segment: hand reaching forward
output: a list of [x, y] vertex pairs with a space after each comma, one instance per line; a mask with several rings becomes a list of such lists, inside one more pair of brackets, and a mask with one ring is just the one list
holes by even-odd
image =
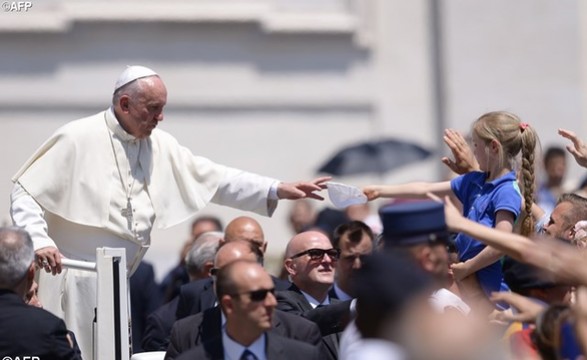
[[308, 182], [300, 181], [302, 182], [286, 183], [279, 183], [277, 190], [277, 194], [279, 199], [284, 199], [295, 200], [305, 198], [310, 198], [318, 200], [322, 200], [325, 199], [321, 196], [316, 194], [315, 192], [320, 191], [326, 188], [325, 182], [331, 180], [331, 177], [320, 177]]
[[574, 132], [562, 129], [558, 129], [558, 134], [565, 138], [569, 139], [573, 143], [572, 147], [570, 144], [566, 146], [567, 150], [573, 155], [576, 161], [579, 165], [583, 167], [587, 167], [587, 145], [583, 143], [583, 141], [578, 138]]
[[539, 304], [524, 296], [511, 292], [493, 292], [491, 295], [490, 300], [494, 302], [506, 302], [518, 310], [518, 313], [512, 313], [502, 312], [497, 318], [497, 320], [508, 321], [534, 322], [539, 314], [546, 309], [543, 305]]
[[457, 131], [450, 129], [445, 129], [443, 139], [446, 144], [450, 149], [453, 155], [454, 160], [444, 156], [441, 160], [446, 165], [454, 172], [458, 174], [464, 174], [472, 171], [479, 170], [479, 165], [469, 145], [463, 136]]
[[381, 195], [380, 187], [376, 185], [371, 185], [363, 188], [362, 190], [366, 197], [367, 197], [368, 201], [371, 201], [376, 199], [380, 197]]

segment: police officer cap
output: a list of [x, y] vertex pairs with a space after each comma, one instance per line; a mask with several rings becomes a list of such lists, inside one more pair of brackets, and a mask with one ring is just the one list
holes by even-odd
[[379, 212], [383, 227], [383, 231], [382, 235], [385, 247], [408, 246], [416, 245], [424, 243], [432, 244], [439, 243], [447, 244], [450, 235], [446, 226], [443, 203], [431, 201], [416, 201], [390, 205], [382, 208]]

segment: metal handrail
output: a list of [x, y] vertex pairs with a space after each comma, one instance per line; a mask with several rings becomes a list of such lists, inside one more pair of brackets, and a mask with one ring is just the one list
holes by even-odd
[[85, 261], [75, 260], [64, 258], [61, 259], [62, 265], [63, 267], [81, 270], [84, 270], [96, 272], [97, 270], [97, 266], [95, 262], [91, 262]]

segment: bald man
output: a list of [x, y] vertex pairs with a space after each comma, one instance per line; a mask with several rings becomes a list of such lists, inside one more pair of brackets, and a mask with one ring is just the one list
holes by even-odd
[[229, 242], [238, 240], [250, 242], [255, 245], [264, 253], [266, 252], [267, 244], [262, 227], [256, 220], [251, 217], [245, 216], [241, 216], [234, 219], [227, 225], [225, 233], [225, 242]]
[[221, 267], [218, 272], [216, 288], [223, 317], [224, 325], [217, 336], [203, 343], [198, 344], [190, 350], [178, 357], [178, 359], [293, 359], [318, 359], [322, 358], [317, 347], [292, 339], [288, 336], [281, 336], [274, 330], [275, 307], [277, 303], [275, 297], [273, 284], [270, 277], [258, 263], [244, 260], [238, 260]]
[[[177, 318], [180, 319], [189, 315], [195, 314], [213, 306], [216, 299], [212, 289], [212, 283], [211, 278], [203, 281], [189, 283], [181, 287], [179, 298], [180, 298], [177, 313]], [[228, 243], [236, 241], [243, 241], [249, 243], [256, 248], [260, 257], [259, 262], [263, 264], [264, 251], [266, 250], [267, 244], [262, 227], [255, 219], [247, 216], [242, 216], [234, 219], [226, 226], [224, 239], [224, 243]], [[277, 291], [288, 289], [291, 284], [287, 281], [271, 276]]]
[[329, 290], [333, 284], [336, 264], [340, 255], [340, 250], [333, 248], [329, 238], [324, 233], [316, 231], [307, 231], [294, 236], [287, 245], [284, 265], [293, 284], [288, 289], [277, 293], [278, 309], [302, 316], [317, 323], [324, 337], [323, 341], [329, 359], [338, 359], [338, 343], [339, 335], [344, 329], [350, 318], [350, 301], [340, 301], [329, 297]]
[[[183, 352], [203, 342], [210, 341], [220, 336], [223, 322], [217, 302], [216, 293], [212, 291], [213, 298], [200, 299], [200, 302], [205, 302], [204, 306], [212, 302], [211, 306], [202, 312], [182, 318], [175, 323], [171, 332], [170, 344], [165, 357], [166, 360], [174, 359]], [[281, 335], [315, 345], [321, 345], [321, 336], [317, 325], [310, 321], [298, 316], [279, 311], [275, 311], [271, 330]], [[245, 261], [259, 263], [261, 256], [260, 250], [249, 242], [239, 240], [223, 244], [217, 252], [214, 264], [215, 274], [222, 269], [237, 261]], [[213, 289], [213, 283], [210, 287]]]

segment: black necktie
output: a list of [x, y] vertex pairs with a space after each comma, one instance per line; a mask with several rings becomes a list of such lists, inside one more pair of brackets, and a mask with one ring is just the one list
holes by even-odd
[[240, 360], [258, 360], [254, 353], [247, 349], [245, 349], [242, 354], [240, 358]]

